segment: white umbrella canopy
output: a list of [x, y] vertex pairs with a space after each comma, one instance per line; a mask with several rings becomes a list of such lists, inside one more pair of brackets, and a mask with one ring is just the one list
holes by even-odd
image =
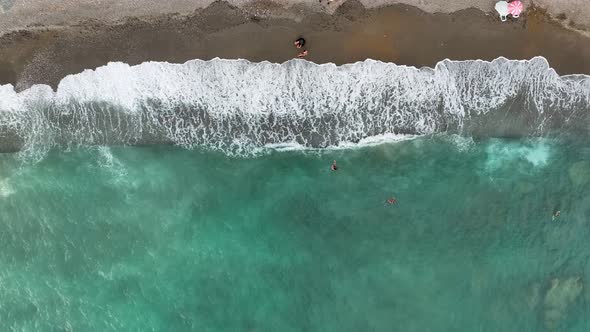
[[508, 7], [508, 3], [505, 1], [498, 1], [495, 6], [495, 10], [497, 11], [500, 16], [501, 21], [504, 22], [507, 20], [507, 16], [509, 13]]

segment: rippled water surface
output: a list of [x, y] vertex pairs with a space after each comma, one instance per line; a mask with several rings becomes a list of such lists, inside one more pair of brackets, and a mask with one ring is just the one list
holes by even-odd
[[[445, 135], [354, 149], [276, 152], [253, 158], [230, 158], [220, 153], [167, 147], [104, 147], [51, 151], [39, 162], [24, 161], [16, 154], [0, 154], [0, 330], [33, 331], [390, 331], [400, 329], [404, 331], [590, 331], [588, 280], [590, 276], [590, 150], [586, 141], [564, 139], [474, 140]], [[331, 173], [329, 166], [335, 158], [340, 170]], [[561, 210], [561, 216], [552, 221], [554, 211]], [[391, 197], [398, 199], [395, 205], [385, 203]]]

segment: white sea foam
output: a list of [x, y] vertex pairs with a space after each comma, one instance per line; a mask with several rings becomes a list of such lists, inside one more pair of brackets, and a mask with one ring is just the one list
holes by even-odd
[[128, 180], [127, 173], [127, 169], [123, 163], [117, 158], [113, 154], [110, 148], [106, 146], [99, 146], [98, 149], [98, 166], [111, 174], [111, 181], [118, 184], [119, 183]]
[[8, 182], [8, 180], [4, 179], [0, 179], [0, 198], [5, 198], [15, 193], [15, 191], [12, 187]]
[[341, 142], [336, 146], [332, 146], [327, 148], [338, 149], [346, 149], [364, 147], [373, 146], [411, 140], [419, 137], [418, 135], [414, 135], [396, 134], [391, 133], [385, 134], [376, 135], [361, 139], [357, 142]]
[[543, 139], [537, 139], [533, 141], [508, 143], [493, 141], [489, 144], [486, 150], [488, 155], [486, 162], [486, 170], [495, 170], [510, 164], [511, 162], [520, 161], [527, 161], [532, 168], [544, 167], [549, 161], [551, 154], [551, 148], [548, 142]]
[[102, 147], [98, 147], [98, 157], [99, 157], [98, 161], [98, 165], [103, 168], [111, 169], [116, 164], [118, 164], [118, 162], [114, 157], [111, 152], [110, 148], [105, 146], [100, 146]]
[[[410, 140], [421, 137], [417, 135], [389, 134], [382, 134], [373, 136], [362, 139], [357, 142], [341, 142], [335, 146], [330, 146], [320, 149], [323, 150], [340, 150], [353, 149], [393, 143]], [[264, 148], [257, 151], [263, 153], [264, 149], [282, 152], [312, 150], [318, 150], [317, 148], [309, 147], [300, 144], [296, 142], [286, 142], [288, 143], [272, 144], [268, 144], [263, 147]]]
[[[181, 64], [148, 62], [133, 66], [122, 63], [112, 63], [96, 69], [65, 77], [54, 92], [46, 85], [37, 85], [17, 94], [11, 85], [0, 86], [0, 137], [7, 137], [0, 144], [4, 151], [13, 146], [30, 151], [43, 151], [54, 145], [90, 145], [156, 143], [172, 143], [188, 147], [201, 146], [234, 154], [248, 154], [266, 147], [292, 148], [296, 146], [307, 148], [349, 147], [399, 135], [421, 135], [447, 131], [465, 133], [485, 125], [472, 119], [503, 112], [510, 116], [527, 118], [525, 133], [541, 132], [554, 127], [557, 120], [576, 125], [581, 116], [586, 119], [590, 103], [590, 77], [582, 75], [558, 76], [543, 57], [525, 61], [517, 61], [500, 58], [493, 61], [442, 61], [432, 68], [419, 69], [371, 60], [340, 66], [329, 64], [318, 65], [304, 60], [293, 60], [280, 64], [266, 62], [254, 63], [244, 60], [194, 60]], [[483, 130], [493, 137], [498, 127], [490, 127]]]
[[475, 146], [475, 142], [472, 137], [466, 137], [455, 134], [453, 134], [445, 137], [447, 141], [448, 141], [460, 152], [466, 152], [470, 150], [471, 148]]

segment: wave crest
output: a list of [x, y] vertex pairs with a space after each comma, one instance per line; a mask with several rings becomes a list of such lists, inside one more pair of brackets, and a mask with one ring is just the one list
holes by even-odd
[[446, 132], [481, 136], [542, 135], [557, 129], [589, 131], [590, 77], [581, 75], [560, 77], [541, 56], [530, 60], [518, 61], [501, 58], [491, 61], [441, 61], [433, 68], [417, 68], [370, 60], [339, 66], [332, 64], [316, 64], [302, 60], [293, 60], [280, 64], [266, 62], [254, 63], [244, 60], [194, 60], [181, 64], [148, 62], [133, 66], [122, 63], [114, 63], [63, 78], [55, 92], [47, 85], [36, 85], [18, 94], [11, 85], [0, 86], [0, 149], [4, 151], [18, 150], [43, 151], [55, 146], [165, 143], [190, 147], [201, 146], [231, 154], [250, 154], [262, 147], [295, 144], [305, 147], [320, 148], [362, 141], [374, 136], [405, 134], [418, 135]]

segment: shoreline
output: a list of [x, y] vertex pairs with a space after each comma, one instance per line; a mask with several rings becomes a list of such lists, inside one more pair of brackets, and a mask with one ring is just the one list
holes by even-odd
[[366, 8], [358, 0], [349, 0], [338, 7], [334, 14], [308, 11], [300, 22], [295, 19], [249, 16], [247, 11], [224, 2], [217, 2], [188, 16], [177, 14], [163, 15], [146, 18], [131, 17], [114, 25], [94, 20], [67, 27], [54, 28], [36, 27], [32, 30], [22, 30], [0, 36], [0, 84], [13, 84], [19, 91], [38, 83], [49, 84], [54, 88], [63, 77], [102, 66], [115, 60], [133, 65], [148, 61], [163, 61], [181, 64], [191, 59], [242, 58], [255, 62], [266, 61], [281, 63], [297, 56], [297, 51], [290, 43], [299, 36], [304, 36], [308, 42], [306, 46], [310, 53], [306, 59], [313, 62], [342, 64], [371, 59], [418, 67], [432, 67], [442, 59], [461, 60], [492, 60], [499, 57], [511, 59], [528, 59], [538, 56], [545, 57], [560, 75], [575, 74], [590, 74], [590, 37], [568, 30], [541, 10], [533, 7], [520, 19], [502, 23], [495, 16], [476, 9], [467, 9], [449, 14], [425, 12], [415, 7], [399, 4], [371, 9]]

